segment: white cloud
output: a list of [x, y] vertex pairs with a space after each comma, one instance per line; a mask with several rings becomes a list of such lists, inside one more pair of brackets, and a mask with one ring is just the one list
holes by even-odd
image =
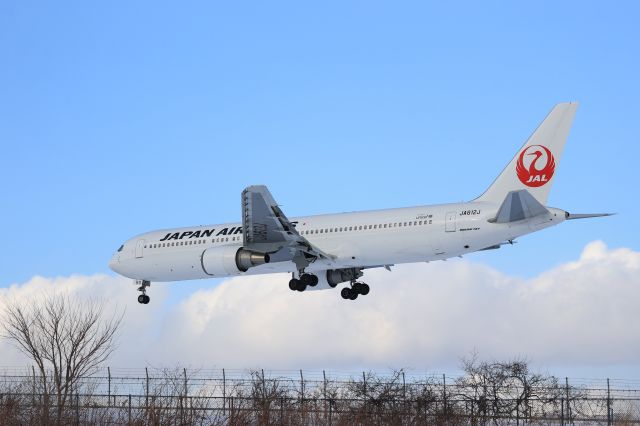
[[[137, 304], [135, 287], [130, 279], [99, 274], [90, 276], [75, 275], [68, 277], [46, 278], [37, 276], [25, 283], [12, 285], [7, 288], [0, 288], [0, 322], [6, 301], [10, 300], [28, 305], [37, 298], [60, 293], [76, 296], [81, 300], [88, 300], [95, 299], [104, 301], [105, 305], [104, 316], [109, 317], [114, 314], [124, 314], [123, 325], [120, 330], [118, 341], [118, 348], [113, 360], [124, 366], [128, 364], [130, 359], [137, 367], [143, 364], [147, 352], [152, 343], [153, 333], [148, 332], [157, 329], [157, 322], [162, 314], [162, 301], [167, 291], [161, 285], [153, 288], [160, 303], [144, 306]], [[12, 366], [24, 365], [27, 361], [7, 339], [0, 338], [0, 366]]]
[[[485, 358], [506, 358], [517, 355], [525, 355], [536, 362], [550, 364], [637, 364], [640, 351], [640, 311], [637, 307], [640, 296], [640, 253], [627, 249], [609, 249], [600, 241], [586, 246], [579, 260], [559, 266], [529, 280], [508, 276], [483, 265], [467, 261], [454, 261], [396, 267], [392, 273], [384, 270], [367, 271], [365, 277], [372, 289], [370, 294], [355, 301], [343, 301], [336, 290], [293, 293], [287, 287], [288, 275], [255, 276], [229, 279], [213, 289], [197, 292], [168, 309], [163, 308], [166, 287], [159, 283], [151, 287], [152, 303], [142, 307], [135, 302], [135, 291], [130, 281], [106, 276], [74, 277], [51, 280], [36, 278], [27, 283], [0, 290], [0, 301], [9, 294], [26, 299], [45, 288], [60, 287], [82, 295], [95, 294], [127, 308], [120, 348], [111, 365], [138, 367], [147, 364], [239, 368], [365, 368], [405, 367], [434, 369], [457, 365], [460, 357], [475, 349]], [[0, 353], [4, 354], [7, 343], [1, 343]]]

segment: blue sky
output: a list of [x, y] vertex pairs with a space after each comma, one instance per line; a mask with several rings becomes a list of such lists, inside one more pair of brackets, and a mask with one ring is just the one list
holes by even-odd
[[[471, 257], [511, 275], [530, 277], [556, 265], [577, 258], [585, 244], [599, 238], [612, 247], [640, 248], [634, 223], [638, 209], [639, 57], [638, 3], [537, 2], [443, 3], [412, 2], [232, 3], [90, 2], [40, 3], [24, 1], [0, 4], [0, 192], [4, 244], [0, 244], [1, 286], [24, 282], [33, 276], [108, 273], [107, 262], [120, 243], [134, 234], [157, 228], [239, 220], [239, 194], [246, 185], [266, 183], [289, 216], [467, 200], [481, 194], [554, 104], [568, 99], [582, 102], [550, 198], [551, 205], [575, 212], [615, 211], [618, 217], [569, 223], [522, 239], [519, 245]], [[170, 288], [175, 297], [215, 285], [214, 281], [194, 281]]]

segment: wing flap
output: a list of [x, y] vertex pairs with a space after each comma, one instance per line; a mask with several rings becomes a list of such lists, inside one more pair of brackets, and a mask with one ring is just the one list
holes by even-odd
[[335, 257], [324, 252], [312, 244], [305, 238], [299, 234], [295, 227], [295, 223], [291, 222], [277, 204], [267, 187], [263, 185], [248, 186], [243, 192], [241, 197], [243, 226], [243, 243], [246, 248], [267, 252], [277, 252], [287, 248], [290, 255], [284, 256], [284, 260], [293, 260], [300, 270], [306, 267], [309, 263], [320, 259], [330, 263]]

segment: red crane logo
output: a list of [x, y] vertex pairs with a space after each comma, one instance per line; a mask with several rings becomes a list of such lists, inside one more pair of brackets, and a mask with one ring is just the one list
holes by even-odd
[[521, 182], [527, 186], [532, 187], [539, 187], [545, 185], [552, 178], [555, 168], [555, 161], [551, 152], [547, 147], [540, 145], [532, 145], [525, 148], [519, 156], [516, 168], [516, 172]]

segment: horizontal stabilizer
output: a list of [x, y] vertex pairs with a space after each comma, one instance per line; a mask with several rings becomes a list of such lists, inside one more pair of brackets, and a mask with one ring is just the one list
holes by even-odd
[[615, 215], [615, 213], [605, 213], [585, 214], [572, 214], [568, 212], [566, 214], [566, 220], [581, 219], [587, 218], [602, 217]]
[[544, 206], [531, 195], [527, 190], [523, 189], [524, 190], [511, 191], [508, 193], [501, 206], [495, 218], [489, 221], [495, 223], [508, 223], [522, 220], [549, 213], [545, 206]]

